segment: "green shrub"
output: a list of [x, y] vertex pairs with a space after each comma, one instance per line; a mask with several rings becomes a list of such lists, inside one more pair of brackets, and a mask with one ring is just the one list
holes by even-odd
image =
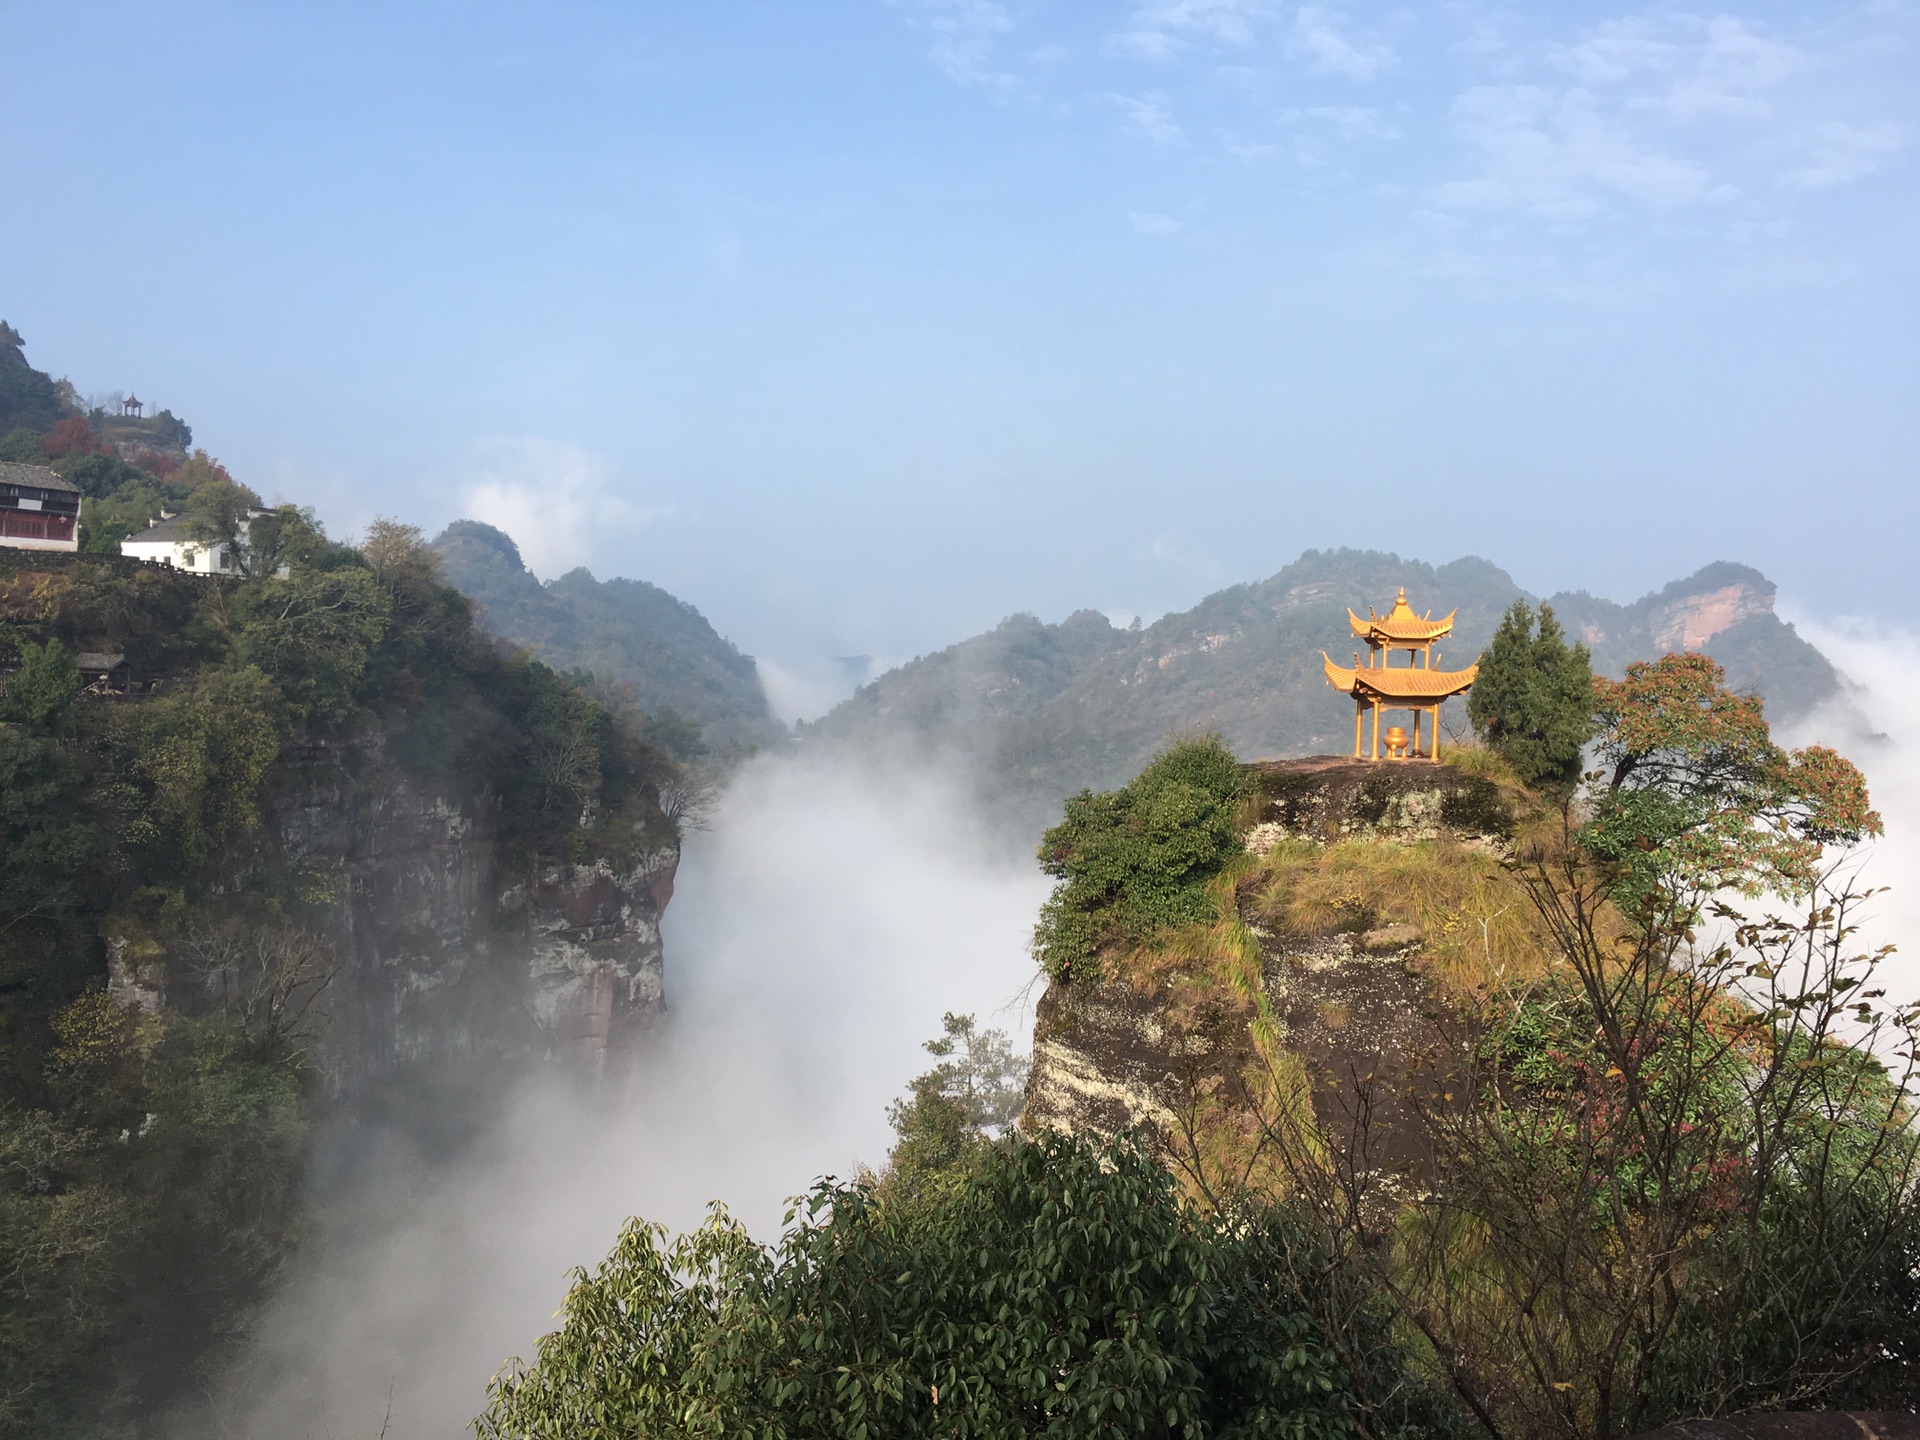
[[[18, 944], [22, 927], [76, 913], [93, 891], [88, 872], [102, 848], [100, 837], [81, 812], [81, 771], [61, 745], [0, 726], [0, 882], [0, 932]], [[1, 950], [0, 984], [17, 983], [10, 972], [19, 955]]]
[[211, 1383], [217, 1336], [232, 1334], [235, 1318], [260, 1299], [284, 1262], [294, 1237], [293, 1200], [308, 1128], [301, 1097], [305, 1083], [289, 1050], [262, 1051], [225, 1020], [135, 1016], [95, 989], [60, 1011], [53, 1020], [59, 1043], [46, 1069], [59, 1106], [32, 1109], [0, 1097], [0, 1436], [78, 1436], [139, 1434], [164, 1398]]
[[[959, 1182], [901, 1202], [867, 1186], [824, 1182], [796, 1207], [797, 1219], [774, 1248], [759, 1247], [721, 1209], [697, 1232], [670, 1243], [660, 1227], [630, 1222], [608, 1260], [577, 1280], [532, 1365], [514, 1364], [497, 1378], [477, 1430], [482, 1440], [537, 1436], [998, 1437], [1042, 1436], [1335, 1437], [1427, 1431], [1405, 1400], [1393, 1415], [1366, 1414], [1342, 1356], [1320, 1331], [1314, 1308], [1341, 1279], [1322, 1269], [1308, 1289], [1293, 1280], [1301, 1240], [1276, 1211], [1219, 1219], [1183, 1207], [1170, 1176], [1132, 1144], [1053, 1135], [981, 1145]], [[1368, 1362], [1384, 1372], [1398, 1362], [1384, 1342]]]
[[41, 646], [26, 641], [20, 645], [20, 668], [7, 682], [4, 697], [0, 697], [0, 720], [22, 723], [36, 730], [46, 730], [56, 725], [83, 685], [74, 656], [54, 639]]
[[1033, 940], [1034, 955], [1049, 975], [1062, 980], [1095, 973], [1103, 951], [1143, 942], [1159, 932], [1211, 918], [1214, 906], [1204, 887], [1239, 850], [1234, 814], [1244, 777], [1237, 760], [1216, 735], [1177, 742], [1157, 756], [1139, 776], [1117, 792], [1083, 792], [1068, 801], [1064, 820], [1046, 832], [1038, 854], [1043, 870], [1061, 881], [1045, 904]]
[[972, 1151], [1015, 1121], [1022, 1107], [1029, 1058], [1015, 1054], [1004, 1031], [979, 1027], [973, 1016], [947, 1012], [943, 1018], [943, 1036], [922, 1046], [940, 1062], [909, 1082], [909, 1098], [891, 1103], [887, 1115], [897, 1137], [882, 1182], [890, 1191], [915, 1193], [946, 1182], [964, 1167]]
[[142, 717], [132, 762], [147, 798], [143, 817], [130, 827], [130, 838], [147, 846], [149, 852], [190, 868], [213, 857], [230, 835], [251, 830], [258, 823], [258, 797], [262, 783], [280, 750], [283, 704], [279, 691], [258, 668], [206, 672], [192, 689], [151, 703]]
[[276, 683], [298, 714], [336, 720], [350, 711], [374, 649], [384, 635], [393, 606], [387, 590], [364, 569], [303, 570], [287, 579], [260, 579], [244, 587], [237, 604], [239, 653]]

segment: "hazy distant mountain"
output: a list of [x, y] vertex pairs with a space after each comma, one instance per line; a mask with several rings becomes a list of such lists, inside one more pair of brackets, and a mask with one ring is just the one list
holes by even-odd
[[[1320, 651], [1346, 661], [1355, 649], [1345, 611], [1389, 608], [1402, 585], [1416, 611], [1459, 611], [1453, 641], [1442, 646], [1440, 664], [1460, 667], [1475, 658], [1520, 590], [1504, 570], [1472, 556], [1437, 568], [1375, 551], [1310, 551], [1268, 580], [1228, 588], [1142, 629], [1117, 630], [1099, 612], [1081, 611], [1052, 626], [1019, 614], [989, 632], [889, 671], [801, 733], [810, 746], [904, 744], [963, 755], [976, 761], [987, 800], [1005, 819], [1031, 830], [1057, 817], [1060, 800], [1086, 786], [1107, 788], [1125, 781], [1176, 730], [1218, 730], [1245, 759], [1345, 752], [1351, 746], [1352, 706], [1325, 683]], [[1679, 648], [1704, 649], [1726, 664], [1732, 685], [1763, 694], [1773, 719], [1793, 718], [1836, 691], [1839, 678], [1824, 657], [1773, 614], [1774, 585], [1752, 568], [1720, 562], [1627, 606], [1574, 592], [1550, 598], [1568, 631], [1591, 645], [1597, 669], [1618, 675], [1628, 661]], [[1465, 727], [1457, 701], [1448, 724]]]
[[786, 729], [771, 714], [753, 660], [719, 635], [695, 607], [642, 580], [597, 580], [583, 567], [544, 584], [527, 569], [512, 538], [492, 526], [464, 519], [449, 526], [432, 544], [444, 560], [447, 580], [481, 606], [483, 622], [492, 633], [518, 644], [537, 648], [539, 659], [559, 670], [582, 668], [605, 680], [633, 685], [641, 707], [651, 714], [667, 709], [700, 724], [708, 746], [763, 746], [784, 740]]

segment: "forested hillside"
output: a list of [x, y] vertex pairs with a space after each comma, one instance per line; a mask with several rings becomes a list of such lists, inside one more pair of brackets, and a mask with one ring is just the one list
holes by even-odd
[[696, 608], [646, 581], [620, 578], [600, 582], [582, 567], [544, 585], [527, 569], [513, 540], [493, 526], [465, 520], [453, 523], [432, 543], [444, 562], [449, 581], [478, 604], [482, 621], [493, 634], [533, 649], [554, 668], [589, 672], [604, 683], [630, 688], [636, 703], [651, 715], [668, 711], [700, 727], [702, 745], [714, 750], [764, 746], [784, 741], [786, 730], [771, 714], [752, 659], [718, 634]]
[[[542, 975], [529, 975], [526, 948], [489, 943], [487, 926], [512, 922], [500, 880], [517, 883], [523, 917], [556, 887], [576, 910], [605, 890], [620, 907], [622, 876], [658, 874], [647, 857], [675, 855], [674, 763], [551, 668], [505, 652], [473, 625], [470, 602], [440, 580], [437, 556], [407, 527], [379, 524], [357, 549], [334, 544], [293, 512], [275, 538], [274, 565], [232, 580], [106, 557], [0, 550], [0, 1377], [0, 1436], [111, 1435], [206, 1382], [299, 1237], [308, 1137], [326, 1101], [384, 1066], [532, 1042]], [[604, 955], [618, 926], [590, 913]]]
[[47, 431], [76, 410], [69, 397], [49, 375], [33, 368], [23, 354], [24, 338], [11, 326], [0, 320], [0, 436], [21, 428], [37, 434]]
[[[880, 677], [802, 733], [807, 744], [896, 745], [957, 754], [974, 763], [985, 795], [997, 813], [1030, 831], [1052, 818], [1063, 798], [1085, 787], [1108, 788], [1131, 776], [1174, 731], [1218, 730], [1242, 756], [1273, 757], [1345, 752], [1351, 745], [1351, 708], [1325, 684], [1320, 652], [1344, 661], [1355, 648], [1345, 612], [1388, 608], [1402, 585], [1416, 611], [1459, 612], [1454, 637], [1440, 646], [1444, 665], [1465, 666], [1486, 646], [1504, 610], [1523, 594], [1506, 571], [1473, 556], [1438, 567], [1380, 552], [1334, 550], [1309, 552], [1265, 581], [1235, 586], [1143, 628], [1122, 630], [1091, 609], [1048, 625], [1027, 614]], [[1618, 675], [1628, 661], [1682, 648], [1703, 649], [1725, 662], [1732, 686], [1764, 695], [1774, 716], [1789, 720], [1836, 692], [1840, 680], [1824, 657], [1772, 613], [1774, 586], [1749, 567], [1719, 563], [1627, 606], [1572, 592], [1550, 602], [1573, 638], [1587, 641], [1600, 672]]]

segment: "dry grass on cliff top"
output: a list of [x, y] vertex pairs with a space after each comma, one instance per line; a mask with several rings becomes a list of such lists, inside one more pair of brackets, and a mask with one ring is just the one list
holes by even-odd
[[1192, 1199], [1209, 1205], [1241, 1193], [1287, 1194], [1290, 1184], [1283, 1157], [1265, 1139], [1277, 1117], [1310, 1115], [1310, 1087], [1303, 1059], [1287, 1050], [1265, 986], [1264, 965], [1257, 936], [1245, 919], [1245, 884], [1261, 872], [1257, 858], [1248, 854], [1233, 863], [1207, 887], [1216, 909], [1215, 919], [1172, 930], [1115, 958], [1108, 973], [1151, 1004], [1175, 1070], [1164, 1095], [1174, 1120], [1164, 1139], [1168, 1161]]
[[1367, 836], [1324, 847], [1295, 841], [1274, 847], [1245, 884], [1250, 916], [1284, 939], [1319, 940], [1345, 933], [1357, 936], [1389, 926], [1411, 926], [1420, 933], [1422, 955], [1442, 982], [1461, 988], [1530, 977], [1542, 970], [1550, 942], [1522, 885], [1497, 857], [1449, 838], [1409, 843]]
[[1494, 783], [1514, 818], [1513, 833], [1505, 848], [1448, 836], [1418, 842], [1368, 834], [1325, 845], [1303, 841], [1283, 842], [1266, 853], [1239, 883], [1247, 916], [1282, 940], [1311, 941], [1405, 925], [1419, 931], [1422, 963], [1441, 984], [1463, 990], [1533, 977], [1545, 966], [1552, 947], [1524, 887], [1507, 865], [1511, 856], [1548, 859], [1564, 845], [1564, 820], [1556, 808], [1528, 792], [1501, 759], [1485, 748], [1470, 745], [1453, 747], [1442, 760], [1448, 767]]
[[1522, 883], [1509, 867], [1513, 857], [1550, 862], [1566, 845], [1564, 818], [1556, 807], [1529, 793], [1497, 755], [1475, 745], [1452, 749], [1444, 764], [1495, 783], [1515, 820], [1506, 846], [1448, 836], [1414, 842], [1376, 833], [1335, 842], [1283, 841], [1261, 856], [1248, 855], [1233, 863], [1208, 886], [1217, 911], [1215, 920], [1160, 935], [1108, 958], [1108, 973], [1180, 1015], [1221, 1007], [1252, 1013], [1265, 997], [1260, 947], [1248, 921], [1287, 941], [1315, 941], [1402, 925], [1419, 931], [1421, 963], [1440, 983], [1462, 991], [1534, 977], [1546, 966], [1552, 944]]
[[1256, 938], [1242, 917], [1241, 895], [1245, 880], [1257, 870], [1254, 856], [1238, 858], [1206, 887], [1216, 912], [1213, 920], [1166, 931], [1109, 959], [1108, 971], [1139, 995], [1153, 995], [1175, 1026], [1198, 1024], [1201, 1014], [1221, 1009], [1250, 1012], [1264, 999], [1261, 958]]

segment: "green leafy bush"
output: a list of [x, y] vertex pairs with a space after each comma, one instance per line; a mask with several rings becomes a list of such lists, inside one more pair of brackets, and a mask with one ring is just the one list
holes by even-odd
[[20, 645], [20, 669], [6, 681], [5, 695], [0, 697], [0, 720], [22, 723], [36, 730], [48, 730], [58, 721], [82, 686], [74, 655], [54, 639], [41, 646], [26, 641]]
[[[605, 1263], [577, 1275], [555, 1331], [541, 1341], [535, 1361], [502, 1372], [476, 1429], [481, 1437], [741, 1436], [908, 1440], [921, 1436], [1342, 1437], [1423, 1430], [1411, 1385], [1392, 1415], [1365, 1413], [1348, 1367], [1317, 1326], [1313, 1297], [1290, 1278], [1299, 1237], [1277, 1211], [1210, 1219], [1184, 1207], [1168, 1174], [1133, 1145], [1048, 1134], [1033, 1141], [1014, 1136], [978, 1149], [959, 1183], [904, 1203], [866, 1186], [824, 1182], [802, 1201], [778, 1246], [763, 1248], [719, 1208], [701, 1230], [671, 1242], [660, 1227], [631, 1222]], [[1398, 1359], [1383, 1342], [1371, 1362], [1390, 1370]], [[1340, 1277], [1321, 1271], [1316, 1288], [1336, 1289]]]
[[1043, 907], [1032, 951], [1048, 974], [1057, 979], [1083, 978], [1097, 972], [1102, 953], [1143, 942], [1159, 932], [1211, 918], [1213, 907], [1204, 887], [1238, 851], [1234, 811], [1244, 778], [1236, 758], [1216, 735], [1177, 742], [1158, 755], [1138, 777], [1117, 792], [1084, 792], [1067, 801], [1064, 821], [1047, 831], [1038, 852], [1043, 871], [1061, 881]]
[[881, 1183], [891, 1190], [913, 1193], [945, 1182], [963, 1168], [972, 1150], [1013, 1123], [1022, 1109], [1029, 1057], [1015, 1054], [1004, 1031], [979, 1027], [973, 1016], [947, 1013], [943, 1016], [943, 1035], [922, 1046], [940, 1062], [908, 1083], [908, 1098], [890, 1104], [887, 1114], [897, 1136]]
[[263, 1052], [223, 1017], [138, 1016], [95, 989], [58, 1012], [45, 1080], [57, 1103], [43, 1109], [0, 1098], [0, 1435], [75, 1437], [138, 1433], [155, 1397], [210, 1382], [208, 1339], [232, 1329], [234, 1317], [259, 1298], [291, 1246], [290, 1214], [307, 1132], [303, 1077], [284, 1048]]
[[131, 837], [161, 856], [172, 856], [189, 868], [212, 858], [230, 835], [251, 830], [257, 822], [259, 789], [281, 746], [284, 705], [279, 691], [259, 669], [248, 668], [207, 672], [191, 689], [154, 702], [139, 719], [131, 766], [146, 789], [147, 804], [130, 829]]
[[239, 655], [269, 675], [298, 713], [324, 719], [337, 719], [350, 711], [374, 648], [386, 633], [393, 600], [366, 569], [303, 570], [288, 578], [263, 578], [244, 588], [237, 604]]

